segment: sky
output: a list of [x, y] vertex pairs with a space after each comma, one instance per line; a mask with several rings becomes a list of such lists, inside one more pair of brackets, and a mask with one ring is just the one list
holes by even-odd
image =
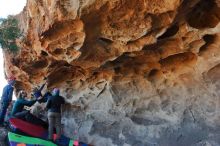
[[13, 15], [17, 14], [22, 11], [24, 7], [26, 4], [26, 0], [0, 0], [0, 17], [6, 18], [9, 15]]
[[[26, 4], [26, 0], [0, 0], [0, 18], [7, 18], [8, 15], [14, 15], [20, 13], [23, 9]], [[4, 63], [2, 51], [0, 48], [0, 96], [1, 98], [3, 88], [7, 83], [7, 82], [4, 77], [4, 72], [3, 63]], [[13, 99], [15, 99], [15, 96], [13, 96]]]

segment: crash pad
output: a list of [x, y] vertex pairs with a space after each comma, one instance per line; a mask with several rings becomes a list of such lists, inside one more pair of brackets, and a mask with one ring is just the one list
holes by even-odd
[[[10, 119], [9, 120], [10, 126], [13, 130], [11, 131], [14, 131], [16, 134], [16, 131], [19, 131], [19, 135], [21, 131], [23, 134], [27, 134], [29, 136], [35, 137], [43, 139], [47, 139], [48, 137], [48, 133], [47, 129], [44, 129], [43, 127], [35, 125], [30, 123], [17, 118], [12, 118]], [[63, 135], [62, 134], [60, 140], [55, 143], [60, 146], [74, 146], [74, 142], [76, 145], [76, 141], [72, 140], [69, 138]], [[86, 144], [82, 142], [78, 142], [79, 144], [79, 146], [88, 146]], [[54, 141], [56, 138], [56, 134], [54, 134]], [[92, 145], [88, 145], [89, 146], [91, 146]]]
[[10, 118], [9, 120], [10, 126], [14, 128], [14, 130], [20, 130], [20, 131], [25, 133], [29, 135], [34, 137], [38, 137], [43, 138], [41, 137], [47, 136], [47, 129], [46, 131], [43, 127], [32, 124], [17, 118]]
[[37, 138], [25, 136], [17, 134], [10, 132], [9, 131], [8, 136], [10, 146], [57, 146], [57, 145], [49, 141], [44, 140]]

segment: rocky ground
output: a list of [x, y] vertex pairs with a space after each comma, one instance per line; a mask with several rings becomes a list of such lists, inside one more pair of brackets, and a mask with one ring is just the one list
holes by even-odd
[[7, 138], [8, 130], [3, 127], [0, 127], [0, 146], [8, 146], [7, 142]]

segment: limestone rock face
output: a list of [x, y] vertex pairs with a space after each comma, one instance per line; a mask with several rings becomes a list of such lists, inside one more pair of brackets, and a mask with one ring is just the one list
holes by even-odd
[[35, 86], [41, 84], [46, 80], [48, 81], [47, 89], [49, 90], [55, 87], [61, 88], [61, 93], [68, 103], [63, 109], [63, 116], [62, 120], [64, 133], [69, 137], [73, 137], [73, 133], [76, 129], [81, 140], [98, 146], [178, 146], [215, 146], [220, 145], [220, 67], [220, 2], [216, 0], [28, 0], [27, 5], [18, 17], [25, 36], [17, 42], [21, 50], [16, 56], [5, 51], [5, 71], [7, 76], [12, 74], [19, 78], [15, 88], [19, 90], [25, 88], [28, 92]]

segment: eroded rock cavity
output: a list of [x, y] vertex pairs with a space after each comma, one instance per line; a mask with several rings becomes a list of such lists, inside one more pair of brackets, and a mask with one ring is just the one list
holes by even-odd
[[15, 55], [5, 52], [5, 67], [6, 75], [15, 75], [19, 80], [16, 86], [17, 90], [24, 88], [29, 91], [35, 86], [48, 80], [48, 89], [59, 87], [69, 104], [64, 107], [63, 114], [64, 133], [68, 136], [73, 137], [73, 132], [77, 129], [81, 140], [99, 146], [187, 146], [215, 146], [220, 145], [220, 90], [220, 5], [219, 0], [98, 0], [28, 0], [27, 5], [22, 13], [18, 16], [25, 37], [18, 42], [21, 49], [19, 54]]

